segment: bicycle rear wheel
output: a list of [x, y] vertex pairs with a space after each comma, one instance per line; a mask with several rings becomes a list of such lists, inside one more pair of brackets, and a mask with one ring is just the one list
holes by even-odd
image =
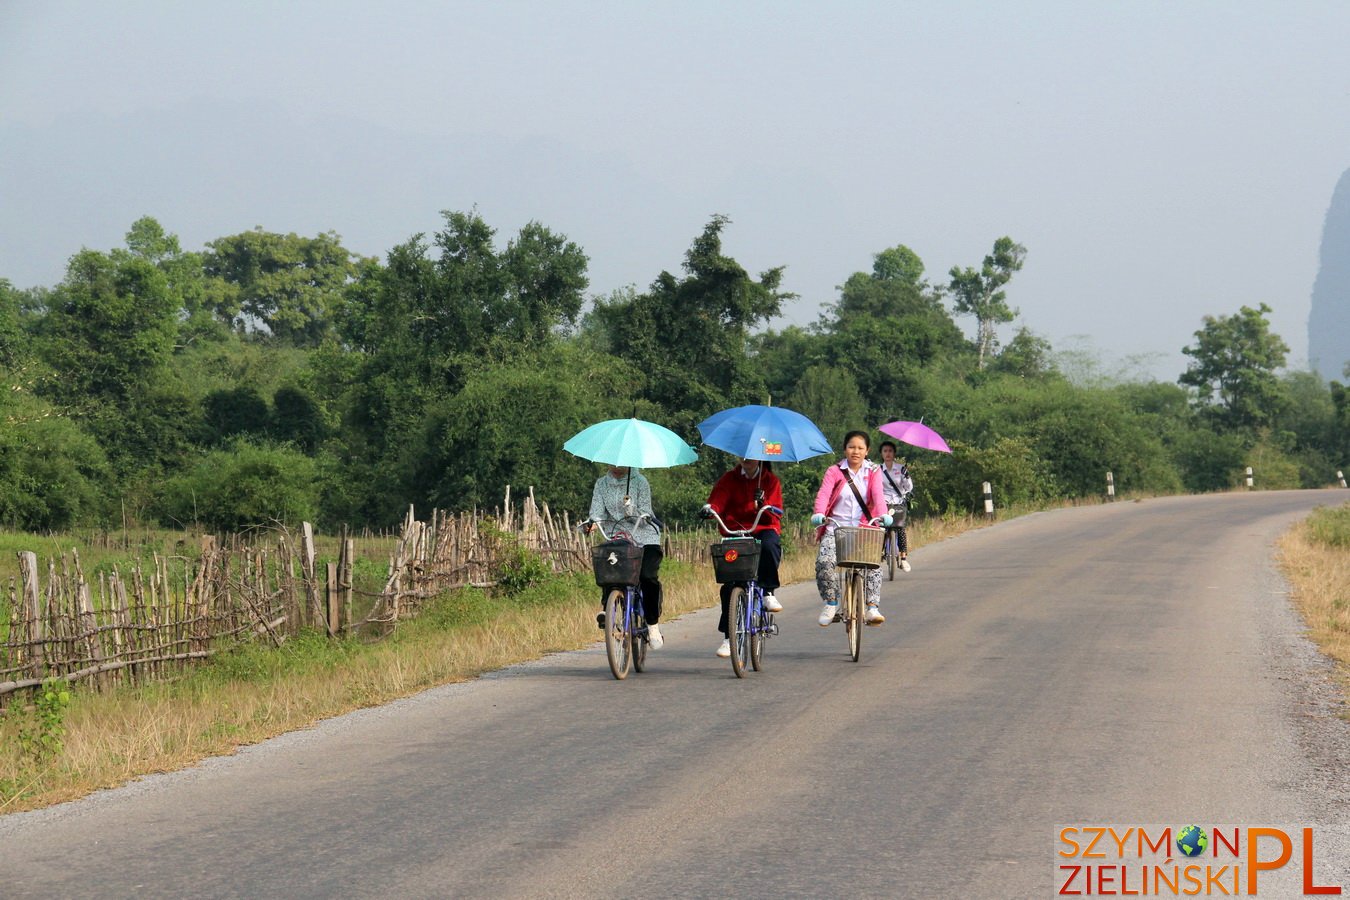
[[847, 590], [846, 598], [845, 619], [850, 654], [852, 661], [859, 661], [863, 623], [863, 611], [865, 596], [865, 577], [864, 570], [860, 568], [852, 568], [846, 580]]
[[728, 605], [728, 625], [732, 667], [736, 677], [743, 678], [749, 654], [749, 635], [747, 625], [747, 610], [748, 600], [746, 591], [742, 586], [735, 586], [731, 593]]
[[614, 677], [619, 680], [625, 679], [629, 670], [631, 655], [631, 636], [626, 618], [625, 590], [613, 587], [606, 595], [605, 604], [606, 621], [605, 636], [606, 651], [610, 669]]
[[749, 600], [749, 619], [750, 623], [749, 646], [749, 657], [753, 670], [757, 672], [761, 671], [763, 667], [763, 650], [769, 620], [771, 616], [764, 607], [762, 589], [756, 588], [754, 597]]

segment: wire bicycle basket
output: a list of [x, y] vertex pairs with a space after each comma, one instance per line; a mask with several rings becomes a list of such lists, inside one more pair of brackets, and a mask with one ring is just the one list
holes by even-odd
[[879, 568], [882, 560], [885, 530], [881, 528], [838, 526], [834, 532], [836, 547], [836, 565], [859, 568]]
[[639, 583], [644, 551], [643, 547], [626, 540], [611, 540], [592, 547], [592, 560], [596, 584], [601, 587], [620, 586], [633, 586]]
[[758, 564], [761, 550], [760, 541], [753, 538], [730, 538], [714, 544], [710, 548], [716, 583], [721, 584], [743, 583], [756, 579], [758, 574]]

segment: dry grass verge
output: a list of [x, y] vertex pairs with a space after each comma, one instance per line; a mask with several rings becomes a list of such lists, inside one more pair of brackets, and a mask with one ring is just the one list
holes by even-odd
[[1350, 504], [1336, 509], [1319, 509], [1284, 535], [1278, 544], [1278, 562], [1291, 585], [1293, 602], [1308, 626], [1308, 635], [1328, 657], [1335, 661], [1346, 704], [1342, 716], [1350, 718]]

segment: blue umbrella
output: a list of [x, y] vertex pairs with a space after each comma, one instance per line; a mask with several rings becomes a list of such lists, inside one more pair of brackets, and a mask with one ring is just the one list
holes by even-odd
[[588, 427], [565, 442], [564, 449], [581, 458], [616, 466], [646, 468], [670, 467], [694, 462], [697, 458], [695, 451], [674, 432], [657, 424], [634, 418], [604, 421]]
[[834, 448], [816, 425], [805, 416], [787, 408], [758, 405], [749, 405], [720, 411], [697, 425], [704, 444], [729, 452], [741, 458], [774, 461], [798, 461], [829, 452]]

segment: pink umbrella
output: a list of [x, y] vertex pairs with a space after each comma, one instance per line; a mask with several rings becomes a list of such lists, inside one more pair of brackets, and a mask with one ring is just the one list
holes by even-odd
[[879, 426], [879, 431], [898, 440], [916, 447], [942, 452], [951, 453], [952, 451], [943, 438], [934, 430], [920, 422], [900, 420]]

